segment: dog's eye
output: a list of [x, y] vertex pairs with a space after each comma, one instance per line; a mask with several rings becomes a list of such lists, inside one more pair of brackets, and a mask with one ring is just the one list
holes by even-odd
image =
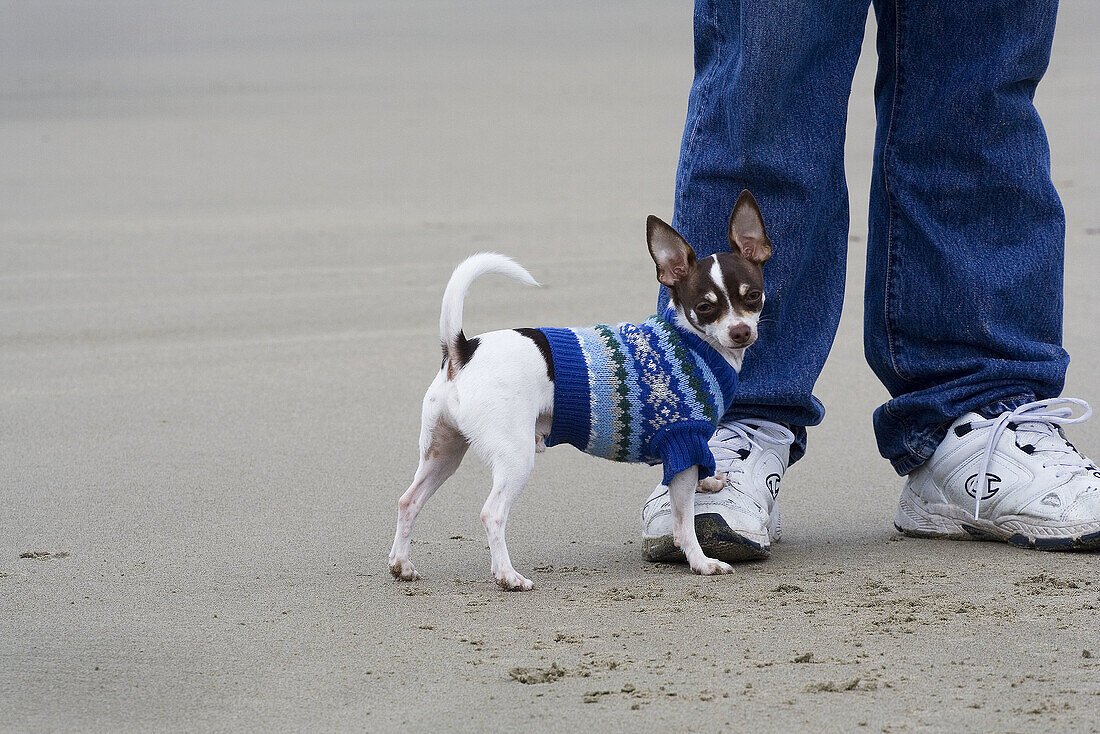
[[716, 307], [715, 305], [707, 301], [701, 301], [695, 308], [696, 312], [701, 315], [708, 315], [714, 312]]
[[762, 292], [758, 290], [754, 290], [747, 293], [744, 298], [745, 305], [754, 306], [759, 305], [762, 299]]

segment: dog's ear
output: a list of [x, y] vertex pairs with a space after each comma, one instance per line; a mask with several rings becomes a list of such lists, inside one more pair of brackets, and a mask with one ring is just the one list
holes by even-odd
[[772, 249], [759, 208], [753, 196], [748, 190], [743, 190], [739, 197], [730, 218], [728, 234], [731, 251], [740, 251], [745, 258], [761, 265], [771, 257]]
[[650, 253], [657, 267], [657, 278], [660, 283], [671, 288], [686, 275], [695, 262], [695, 254], [691, 246], [670, 226], [657, 217], [650, 215], [647, 219], [647, 242]]

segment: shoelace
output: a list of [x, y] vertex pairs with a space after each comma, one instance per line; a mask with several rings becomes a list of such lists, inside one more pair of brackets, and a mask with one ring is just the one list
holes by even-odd
[[[1001, 436], [1010, 424], [1042, 424], [1042, 428], [1028, 426], [1031, 431], [1048, 435], [1058, 435], [1064, 446], [1035, 446], [1038, 451], [1051, 452], [1056, 455], [1043, 462], [1043, 469], [1055, 466], [1066, 469], [1070, 475], [1085, 471], [1091, 466], [1090, 462], [1070, 446], [1058, 433], [1055, 425], [1069, 425], [1087, 421], [1093, 412], [1087, 401], [1071, 398], [1056, 398], [1026, 403], [993, 419], [971, 421], [971, 429], [992, 427], [984, 448], [975, 485], [975, 505], [974, 518], [978, 520], [981, 500], [988, 490], [989, 482], [988, 471], [995, 448]], [[1073, 406], [1084, 408], [1084, 413], [1077, 417], [1072, 417]]]
[[721, 424], [709, 444], [719, 473], [730, 473], [739, 462], [747, 458], [753, 448], [761, 449], [763, 443], [779, 446], [788, 446], [794, 443], [795, 435], [783, 425], [769, 421], [754, 419], [745, 419]]

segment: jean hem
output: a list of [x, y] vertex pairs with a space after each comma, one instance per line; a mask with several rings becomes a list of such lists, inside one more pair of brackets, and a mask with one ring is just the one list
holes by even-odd
[[[923, 432], [919, 435], [921, 449], [911, 450], [903, 456], [890, 459], [892, 466], [901, 477], [907, 475], [925, 463], [933, 454], [945, 437], [950, 426], [957, 418], [968, 412], [974, 412], [988, 419], [992, 418], [1036, 400], [1034, 394], [1019, 394], [1003, 398], [977, 406], [965, 408], [960, 415], [948, 422], [940, 424], [931, 430]], [[906, 438], [905, 445], [910, 447], [910, 443]]]
[[994, 418], [1006, 412], [1009, 412], [1027, 403], [1033, 402], [1037, 399], [1035, 395], [1031, 394], [1020, 394], [1015, 396], [1000, 399], [971, 410], [977, 413], [988, 419]]

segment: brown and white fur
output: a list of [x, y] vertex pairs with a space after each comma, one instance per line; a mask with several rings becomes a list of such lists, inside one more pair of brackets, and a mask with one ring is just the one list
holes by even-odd
[[[417, 516], [430, 496], [454, 473], [470, 446], [492, 470], [493, 486], [480, 514], [490, 546], [492, 575], [505, 590], [531, 590], [533, 583], [513, 569], [504, 538], [509, 509], [526, 485], [537, 453], [543, 451], [551, 427], [555, 385], [546, 346], [532, 330], [502, 330], [467, 339], [461, 329], [464, 296], [474, 280], [483, 274], [502, 274], [530, 285], [538, 285], [527, 271], [510, 259], [494, 253], [480, 253], [458, 265], [445, 290], [439, 324], [445, 360], [425, 396], [422, 409], [419, 464], [411, 485], [399, 499], [396, 535], [389, 557], [389, 567], [396, 579], [410, 581], [420, 578], [409, 557], [412, 530]], [[659, 282], [668, 287], [679, 325], [706, 340], [738, 371], [746, 348], [756, 340], [759, 315], [764, 301], [762, 267], [772, 251], [757, 204], [747, 190], [738, 199], [729, 223], [730, 252], [696, 260], [692, 247], [671, 227], [653, 215], [647, 219], [647, 239]], [[698, 487], [698, 466], [676, 474], [669, 484], [673, 512], [674, 538], [694, 572], [702, 574], [731, 573], [733, 567], [703, 554], [694, 527], [694, 495]]]

